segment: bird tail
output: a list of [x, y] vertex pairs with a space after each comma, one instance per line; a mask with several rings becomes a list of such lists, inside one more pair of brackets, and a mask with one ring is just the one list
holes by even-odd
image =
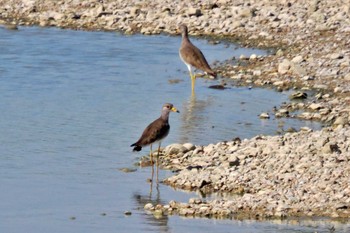
[[135, 142], [134, 144], [131, 145], [131, 147], [135, 147], [133, 149], [133, 151], [141, 151], [142, 149], [142, 147], [138, 145], [137, 146]]
[[215, 78], [217, 77], [217, 76], [216, 72], [212, 71], [207, 71], [206, 73], [211, 76]]

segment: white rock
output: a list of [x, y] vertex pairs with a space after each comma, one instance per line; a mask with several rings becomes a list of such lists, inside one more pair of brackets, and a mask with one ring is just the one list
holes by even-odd
[[181, 144], [176, 143], [174, 144], [168, 145], [164, 150], [166, 154], [172, 154], [185, 153], [189, 150]]
[[154, 208], [154, 207], [152, 203], [147, 203], [146, 205], [145, 203], [144, 209], [149, 210], [155, 209]]
[[313, 110], [318, 110], [324, 107], [320, 104], [313, 103], [309, 105], [309, 108]]
[[282, 74], [286, 74], [289, 70], [291, 67], [291, 63], [288, 59], [284, 59], [280, 64], [279, 62], [278, 69], [278, 73]]
[[302, 62], [304, 60], [302, 56], [300, 55], [295, 57], [292, 59], [292, 62], [298, 64]]
[[348, 123], [347, 119], [345, 117], [339, 116], [341, 117], [337, 117], [333, 124], [334, 125], [344, 125]]
[[283, 86], [284, 85], [284, 81], [277, 81], [272, 84], [275, 86]]
[[188, 151], [196, 149], [195, 148], [195, 146], [191, 143], [186, 143], [182, 145], [188, 150]]
[[338, 53], [334, 53], [329, 56], [329, 57], [334, 60], [336, 59], [340, 59], [344, 57], [342, 54]]
[[201, 10], [198, 8], [194, 8], [192, 7], [187, 10], [187, 14], [190, 16], [195, 16], [197, 17], [202, 15]]
[[256, 54], [252, 54], [249, 59], [250, 60], [256, 60], [257, 59], [257, 55]]
[[260, 114], [259, 117], [263, 119], [269, 119], [270, 117], [269, 113], [264, 112]]

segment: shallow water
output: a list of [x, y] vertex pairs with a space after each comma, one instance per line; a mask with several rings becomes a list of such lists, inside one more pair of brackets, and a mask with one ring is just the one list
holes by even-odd
[[[197, 194], [174, 190], [164, 185], [152, 186], [145, 181], [150, 177], [150, 168], [137, 168], [136, 172], [128, 173], [120, 172], [121, 168], [133, 166], [140, 156], [146, 155], [150, 149], [146, 148], [140, 153], [132, 153], [129, 145], [137, 139], [146, 125], [160, 115], [161, 105], [165, 102], [172, 102], [182, 113], [170, 115], [171, 132], [164, 141], [164, 145], [177, 142], [190, 142], [203, 145], [237, 137], [251, 137], [257, 134], [274, 134], [281, 122], [287, 127], [308, 126], [314, 128], [321, 127], [316, 123], [290, 120], [261, 120], [256, 116], [287, 100], [288, 94], [259, 89], [234, 88], [222, 91], [207, 88], [218, 82], [198, 79], [196, 86], [196, 97], [191, 97], [190, 82], [186, 68], [176, 54], [181, 38], [169, 36], [125, 36], [115, 33], [74, 31], [51, 28], [21, 27], [19, 31], [10, 31], [0, 28], [0, 108], [1, 114], [0, 129], [0, 188], [0, 232], [194, 232], [315, 232], [328, 232], [328, 227], [337, 223], [319, 221], [269, 222], [193, 219], [184, 219], [176, 216], [157, 219], [143, 211], [144, 204], [151, 201], [155, 203], [166, 203], [171, 200], [186, 201]], [[224, 44], [210, 45], [204, 40], [192, 40], [200, 47], [210, 62], [250, 53], [265, 54], [265, 51], [242, 49]], [[348, 225], [336, 224], [337, 229], [341, 231], [348, 229]], [[161, 171], [160, 179], [171, 175], [170, 171]], [[181, 82], [174, 84], [168, 82], [175, 79]], [[131, 211], [132, 215], [126, 216], [124, 211]]]

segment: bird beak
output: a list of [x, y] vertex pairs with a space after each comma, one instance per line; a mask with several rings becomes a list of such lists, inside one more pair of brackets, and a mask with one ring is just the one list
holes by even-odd
[[172, 106], [171, 111], [179, 113], [181, 112], [174, 107], [173, 108]]

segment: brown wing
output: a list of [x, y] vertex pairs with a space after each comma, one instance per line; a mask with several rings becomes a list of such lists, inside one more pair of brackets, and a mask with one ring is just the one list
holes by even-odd
[[180, 49], [180, 53], [185, 62], [198, 69], [200, 69], [214, 76], [216, 76], [215, 73], [210, 67], [202, 52], [195, 46], [190, 42], [188, 40]]
[[146, 127], [147, 128], [143, 131], [142, 135], [139, 140], [135, 143], [136, 145], [145, 146], [155, 142], [162, 139], [168, 135], [170, 127], [169, 124], [160, 118], [159, 118], [156, 120]]

